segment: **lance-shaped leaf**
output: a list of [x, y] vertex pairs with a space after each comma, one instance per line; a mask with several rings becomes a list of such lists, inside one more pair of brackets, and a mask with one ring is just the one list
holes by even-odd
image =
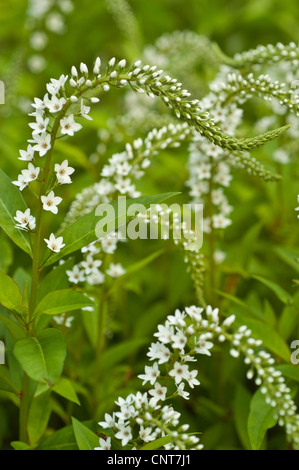
[[24, 251], [31, 256], [32, 253], [30, 243], [29, 235], [24, 231], [15, 228], [16, 222], [14, 219], [17, 210], [24, 212], [27, 208], [26, 204], [20, 192], [7, 175], [0, 169], [0, 225], [10, 238]]
[[92, 306], [93, 302], [86, 296], [71, 289], [65, 289], [63, 290], [59, 290], [48, 293], [40, 302], [35, 310], [35, 314], [43, 313], [49, 315], [55, 315], [83, 308], [88, 306]]
[[30, 378], [38, 382], [45, 382], [50, 386], [56, 383], [61, 374], [66, 354], [66, 347], [65, 340], [61, 332], [55, 329], [51, 328], [43, 331], [35, 337], [28, 337], [17, 342], [14, 349], [14, 354], [24, 370]]
[[79, 421], [72, 417], [72, 421], [73, 429], [78, 447], [79, 447], [79, 450], [94, 450], [95, 447], [99, 445], [99, 440], [97, 436], [89, 429], [83, 424], [79, 422]]
[[277, 421], [274, 417], [273, 409], [270, 404], [266, 404], [264, 396], [259, 389], [254, 395], [251, 401], [250, 407], [250, 411], [248, 419], [248, 431], [249, 437], [251, 444], [253, 450], [258, 450], [261, 446], [264, 438], [268, 429], [274, 427]]
[[[63, 257], [72, 253], [91, 243], [107, 233], [106, 231], [101, 234], [96, 228], [100, 219], [100, 215], [96, 215], [96, 211], [92, 211], [79, 219], [59, 234], [63, 239], [65, 246], [59, 253], [54, 253], [50, 255], [46, 253], [42, 261], [42, 266], [48, 266], [56, 262]], [[126, 200], [126, 203], [121, 205], [121, 207], [118, 206], [118, 201], [109, 204], [110, 208], [114, 209], [110, 211], [112, 216], [106, 221], [106, 225], [113, 228], [110, 230], [116, 230], [126, 222], [127, 218], [127, 208], [134, 204], [142, 204], [146, 209], [152, 204], [158, 204], [180, 193], [166, 193], [152, 196], [148, 196]]]
[[7, 275], [0, 271], [0, 304], [9, 310], [18, 312], [19, 313], [24, 313], [25, 309], [23, 306], [22, 295], [20, 290], [16, 282]]

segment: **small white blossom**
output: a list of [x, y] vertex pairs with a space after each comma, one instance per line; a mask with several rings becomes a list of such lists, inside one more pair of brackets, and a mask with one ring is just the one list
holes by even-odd
[[117, 264], [111, 263], [109, 266], [109, 267], [106, 272], [108, 275], [114, 278], [116, 278], [123, 275], [126, 271], [125, 270], [121, 265], [122, 264]]
[[80, 265], [84, 268], [86, 275], [92, 274], [93, 273], [97, 274], [98, 272], [98, 268], [101, 266], [102, 262], [101, 260], [94, 260], [92, 256], [93, 255], [88, 255], [86, 259], [86, 261], [82, 261]]
[[119, 428], [119, 430], [115, 435], [116, 438], [121, 440], [122, 442], [122, 446], [124, 447], [132, 438], [132, 431], [130, 427], [130, 426], [121, 425]]
[[179, 384], [183, 379], [188, 380], [190, 372], [189, 371], [188, 365], [184, 364], [180, 364], [180, 363], [176, 361], [174, 365], [172, 370], [168, 374], [172, 377], [174, 377], [176, 385], [177, 384]]
[[19, 151], [20, 155], [19, 160], [26, 161], [32, 161], [34, 157], [34, 151], [31, 145], [28, 145], [27, 150], [21, 150]]
[[68, 160], [64, 160], [61, 164], [55, 164], [55, 170], [58, 183], [63, 184], [71, 184], [72, 182], [70, 175], [74, 174], [75, 169], [71, 167], [68, 166]]
[[139, 377], [142, 381], [143, 379], [143, 385], [149, 381], [152, 386], [156, 381], [157, 379], [160, 374], [160, 371], [158, 367], [158, 363], [154, 363], [153, 366], [145, 366], [145, 374], [142, 374], [138, 375], [138, 379]]
[[57, 237], [57, 239], [53, 233], [52, 233], [49, 238], [50, 239], [44, 239], [49, 249], [54, 252], [60, 252], [61, 250], [65, 245], [64, 243], [63, 245], [63, 237]]
[[88, 120], [92, 120], [92, 118], [89, 114], [91, 108], [85, 105], [84, 106], [84, 101], [82, 98], [81, 103], [80, 115], [84, 118]]
[[34, 230], [36, 225], [36, 219], [30, 213], [30, 208], [29, 208], [24, 212], [22, 212], [18, 210], [16, 212], [16, 216], [13, 218], [18, 222], [15, 227], [24, 230]]
[[74, 133], [82, 129], [82, 125], [78, 123], [75, 122], [73, 114], [68, 115], [70, 116], [64, 118], [60, 120], [61, 132], [64, 135], [74, 136]]
[[41, 200], [43, 204], [43, 209], [47, 211], [51, 211], [53, 214], [57, 214], [58, 213], [58, 209], [57, 206], [61, 203], [62, 199], [61, 197], [56, 197], [53, 191], [52, 191], [46, 196], [41, 196]]
[[107, 437], [107, 439], [100, 438], [99, 441], [100, 446], [93, 449], [96, 450], [110, 450], [111, 448], [111, 437]]
[[32, 136], [46, 132], [48, 124], [49, 124], [49, 118], [44, 119], [44, 118], [38, 115], [36, 117], [36, 122], [34, 123], [29, 123], [29, 125], [33, 130], [32, 134], [34, 135]]
[[51, 147], [51, 135], [44, 132], [40, 135], [35, 135], [34, 138], [34, 142], [36, 142], [37, 143], [33, 146], [33, 150], [39, 152], [40, 157], [43, 157], [48, 151]]
[[85, 281], [85, 273], [79, 269], [78, 265], [75, 265], [72, 270], [67, 270], [66, 273], [68, 277], [69, 281], [69, 282], [77, 284]]
[[27, 170], [22, 170], [22, 175], [24, 176], [24, 180], [28, 183], [37, 179], [40, 172], [40, 168], [38, 167], [34, 167], [32, 163], [29, 163], [28, 168]]

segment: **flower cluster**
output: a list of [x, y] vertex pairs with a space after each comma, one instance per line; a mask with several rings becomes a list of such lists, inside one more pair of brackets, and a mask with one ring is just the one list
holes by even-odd
[[[146, 443], [161, 437], [166, 437], [165, 449], [198, 449], [203, 448], [197, 437], [186, 433], [189, 425], [179, 425], [180, 414], [170, 405], [165, 405], [166, 401], [179, 397], [188, 400], [192, 389], [200, 384], [197, 378], [198, 372], [194, 365], [197, 361], [197, 355], [205, 355], [209, 356], [216, 340], [222, 343], [226, 341], [230, 343], [230, 355], [236, 358], [243, 354], [245, 363], [249, 368], [247, 375], [248, 380], [255, 378], [255, 384], [260, 387], [261, 392], [265, 397], [265, 402], [273, 409], [273, 418], [286, 429], [287, 438], [295, 448], [299, 449], [299, 417], [296, 413], [296, 406], [291, 397], [291, 391], [281, 373], [275, 366], [275, 361], [268, 352], [261, 348], [262, 342], [252, 337], [251, 329], [244, 325], [232, 331], [236, 316], [232, 315], [220, 323], [219, 310], [208, 306], [204, 309], [195, 306], [191, 306], [182, 311], [177, 309], [173, 315], [169, 315], [165, 323], [158, 326], [158, 330], [154, 335], [157, 340], [152, 342], [147, 354], [153, 365], [146, 365], [144, 372], [138, 376], [142, 381], [142, 385], [149, 384], [148, 392], [140, 391], [124, 399], [120, 397], [115, 403], [120, 409], [110, 415], [106, 412], [104, 421], [98, 422], [102, 429], [112, 430], [115, 438], [120, 440], [123, 448], [141, 448]], [[99, 449], [108, 451], [111, 447], [111, 438], [101, 440]]]
[[124, 151], [112, 155], [107, 164], [103, 168], [101, 173], [102, 177], [100, 181], [91, 186], [86, 188], [76, 196], [75, 200], [72, 204], [65, 221], [64, 226], [74, 222], [81, 215], [89, 212], [94, 209], [101, 203], [114, 199], [119, 195], [125, 195], [131, 197], [136, 197], [140, 195], [140, 192], [136, 190], [136, 182], [142, 178], [151, 164], [152, 160], [159, 152], [168, 148], [176, 148], [189, 139], [193, 134], [192, 130], [186, 123], [180, 124], [172, 124], [172, 123], [159, 129], [153, 128], [144, 139], [139, 138], [134, 140], [132, 144], [126, 143]]
[[[161, 437], [166, 437], [164, 449], [201, 449], [202, 447], [197, 436], [187, 433], [189, 426], [180, 424], [180, 414], [170, 405], [166, 405], [165, 402], [178, 396], [188, 400], [190, 393], [186, 387], [193, 389], [201, 383], [197, 380], [198, 371], [193, 365], [197, 360], [196, 355], [211, 355], [210, 351], [213, 346], [211, 339], [213, 335], [208, 329], [213, 330], [218, 328], [219, 319], [218, 310], [208, 306], [205, 311], [206, 319], [204, 318], [204, 309], [191, 306], [182, 311], [176, 310], [173, 315], [168, 316], [165, 324], [158, 326], [158, 330], [154, 335], [157, 340], [151, 344], [147, 354], [153, 365], [146, 365], [144, 372], [138, 376], [142, 381], [142, 386], [149, 383], [150, 389], [146, 392], [142, 391], [130, 395], [124, 399], [120, 397], [116, 402], [120, 410], [110, 415], [105, 413], [105, 420], [98, 424], [104, 429], [112, 429], [115, 438], [120, 440], [123, 448], [140, 448], [146, 443]], [[103, 450], [110, 447], [111, 441], [101, 442], [99, 449]]]

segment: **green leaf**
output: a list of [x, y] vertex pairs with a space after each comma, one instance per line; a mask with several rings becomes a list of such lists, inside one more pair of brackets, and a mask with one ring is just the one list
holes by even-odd
[[61, 153], [64, 157], [64, 158], [68, 158], [70, 165], [72, 162], [88, 170], [89, 169], [93, 170], [93, 166], [90, 162], [88, 158], [81, 149], [76, 146], [64, 141], [58, 140], [55, 144], [55, 149], [56, 151]]
[[143, 446], [142, 446], [140, 450], [155, 450], [159, 449], [165, 445], [170, 443], [172, 441], [172, 437], [170, 436], [164, 436], [166, 437], [162, 437], [148, 443]]
[[277, 420], [274, 419], [273, 414], [273, 410], [270, 405], [266, 404], [264, 396], [259, 389], [254, 395], [251, 401], [250, 406], [250, 411], [248, 419], [248, 434], [250, 439], [251, 445], [253, 450], [258, 450], [261, 446], [267, 431], [269, 429], [275, 426]]
[[285, 341], [281, 337], [271, 326], [257, 319], [250, 317], [239, 312], [235, 312], [236, 314], [236, 322], [239, 326], [243, 325], [247, 325], [252, 331], [253, 336], [258, 339], [262, 340], [264, 346], [268, 348], [272, 352], [286, 361], [289, 362], [291, 353], [289, 348]]
[[251, 447], [246, 424], [248, 420], [251, 399], [251, 395], [245, 387], [241, 384], [237, 384], [235, 396], [233, 406], [235, 426], [238, 433], [239, 438], [243, 445], [246, 450], [251, 450]]
[[280, 371], [281, 371], [284, 376], [288, 378], [297, 382], [299, 382], [299, 367], [291, 364], [283, 364], [281, 365], [275, 367], [275, 368]]
[[[96, 234], [96, 226], [100, 219], [95, 213], [97, 211], [92, 211], [92, 212], [83, 216], [58, 235], [63, 237], [63, 239], [66, 246], [58, 253], [49, 255], [46, 253], [42, 262], [42, 266], [48, 266], [56, 262], [60, 259], [78, 250], [99, 238]], [[133, 204], [142, 204], [146, 207], [148, 207], [152, 204], [158, 204], [180, 193], [167, 193], [153, 196], [148, 196], [126, 200], [126, 208]], [[123, 225], [127, 218], [126, 215], [126, 210], [118, 212], [118, 203], [117, 201], [111, 204], [115, 211], [115, 216], [106, 223], [111, 224], [114, 222], [115, 230], [120, 226]]]
[[68, 426], [59, 430], [48, 436], [41, 439], [38, 445], [37, 450], [78, 450], [78, 448], [73, 431], [72, 426]]
[[287, 264], [293, 268], [298, 274], [299, 272], [299, 265], [296, 259], [299, 258], [299, 252], [297, 251], [291, 251], [283, 247], [278, 246], [274, 248], [275, 253]]
[[7, 328], [14, 339], [17, 340], [26, 337], [26, 334], [24, 330], [20, 324], [16, 322], [14, 318], [10, 318], [6, 316], [0, 311], [0, 322], [4, 324], [6, 328]]
[[72, 417], [73, 430], [75, 435], [76, 441], [79, 448], [79, 450], [92, 450], [99, 445], [99, 440], [97, 436], [84, 425], [74, 418]]
[[16, 450], [20, 450], [24, 451], [25, 450], [31, 450], [35, 448], [35, 446], [31, 446], [23, 442], [19, 441], [14, 441], [10, 443], [11, 447]]
[[86, 296], [71, 289], [65, 289], [48, 293], [39, 303], [35, 310], [35, 314], [43, 313], [49, 315], [55, 315], [68, 312], [74, 310], [93, 305], [93, 302]]
[[39, 286], [38, 293], [38, 302], [50, 292], [55, 290], [68, 288], [69, 286], [68, 275], [67, 277], [66, 271], [72, 269], [74, 263], [74, 259], [68, 259], [64, 264], [58, 265], [51, 269], [49, 273], [44, 277]]
[[101, 360], [101, 366], [104, 370], [110, 368], [116, 364], [120, 362], [131, 354], [135, 352], [142, 346], [146, 343], [146, 340], [141, 338], [137, 339], [129, 340], [116, 345], [111, 347], [103, 352]]
[[109, 294], [114, 290], [125, 280], [129, 277], [142, 269], [153, 261], [163, 253], [163, 250], [158, 250], [145, 258], [132, 265], [128, 267], [125, 273], [117, 278], [113, 283], [113, 287], [109, 290], [108, 294]]
[[0, 251], [1, 255], [0, 260], [0, 270], [6, 272], [11, 264], [13, 263], [13, 252], [12, 247], [9, 241], [4, 233], [2, 233], [4, 232], [0, 233]]
[[0, 225], [10, 238], [24, 251], [31, 256], [32, 252], [30, 244], [29, 235], [24, 231], [15, 228], [16, 221], [14, 219], [17, 210], [24, 212], [27, 208], [27, 207], [21, 193], [6, 174], [0, 168]]
[[244, 303], [235, 297], [224, 293], [220, 291], [216, 291], [222, 296], [233, 302], [239, 308], [234, 308], [234, 313], [236, 316], [236, 323], [238, 326], [247, 325], [252, 330], [253, 336], [262, 341], [265, 347], [278, 356], [289, 362], [290, 356], [291, 355], [289, 347], [284, 340], [272, 326], [260, 320], [256, 315], [254, 311]]
[[0, 271], [0, 287], [1, 285], [0, 294], [0, 304], [10, 310], [14, 311], [14, 310], [21, 313], [23, 311], [22, 304], [22, 295], [20, 290], [16, 282], [12, 280], [9, 276]]
[[80, 405], [80, 402], [72, 384], [71, 381], [65, 378], [61, 377], [54, 386], [52, 390], [56, 393], [70, 401], [79, 405]]
[[1, 390], [17, 394], [19, 394], [19, 390], [15, 387], [11, 380], [10, 375], [10, 374], [7, 368], [1, 365], [0, 368], [0, 390]]
[[66, 354], [66, 346], [64, 338], [61, 332], [55, 329], [47, 329], [38, 334], [36, 337], [28, 337], [17, 342], [14, 349], [14, 355], [18, 360], [22, 367], [29, 377], [38, 382], [46, 382], [50, 386], [56, 383], [61, 374]]
[[289, 293], [282, 288], [274, 282], [261, 276], [257, 275], [252, 275], [251, 277], [257, 280], [262, 283], [273, 291], [276, 295], [283, 303], [288, 304], [292, 303], [292, 299]]
[[51, 391], [42, 394], [32, 400], [31, 406], [29, 411], [28, 422], [28, 434], [30, 441], [31, 445], [36, 444], [42, 436], [47, 428], [48, 423], [51, 413], [51, 403], [49, 399], [50, 397]]

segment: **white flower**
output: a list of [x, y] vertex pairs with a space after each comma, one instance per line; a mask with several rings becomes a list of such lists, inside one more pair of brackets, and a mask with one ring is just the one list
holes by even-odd
[[96, 450], [110, 450], [111, 448], [111, 437], [107, 437], [107, 439], [100, 438], [99, 441], [100, 446], [93, 449]]
[[26, 179], [23, 174], [19, 175], [18, 176], [18, 180], [16, 181], [12, 181], [12, 185], [13, 184], [19, 187], [20, 191], [22, 191], [28, 185], [28, 181]]
[[21, 150], [19, 151], [20, 155], [19, 160], [26, 161], [32, 161], [34, 157], [34, 151], [31, 145], [28, 145], [27, 150]]
[[34, 103], [31, 104], [31, 106], [37, 110], [44, 110], [47, 106], [47, 102], [49, 101], [48, 96], [48, 94], [45, 94], [44, 99], [42, 100], [38, 98], [34, 98]]
[[109, 266], [108, 270], [105, 272], [110, 276], [116, 278], [122, 275], [126, 272], [124, 268], [120, 265], [122, 264], [117, 264], [111, 263]]
[[34, 167], [32, 163], [29, 163], [28, 168], [27, 170], [22, 170], [22, 175], [23, 175], [26, 182], [28, 182], [28, 183], [37, 179], [40, 172], [40, 168], [38, 167]]
[[58, 237], [57, 239], [53, 233], [52, 233], [49, 238], [50, 239], [44, 239], [49, 249], [53, 251], [58, 253], [65, 245], [64, 243], [63, 245], [63, 237]]
[[197, 370], [192, 370], [189, 375], [189, 376], [188, 380], [187, 378], [188, 384], [191, 388], [194, 388], [195, 385], [200, 385], [200, 383], [195, 377], [197, 376], [198, 372]]
[[69, 282], [71, 282], [77, 284], [80, 282], [84, 282], [85, 280], [85, 275], [84, 271], [80, 271], [78, 265], [75, 265], [72, 270], [67, 270], [66, 273], [68, 276]]
[[143, 382], [142, 385], [143, 385], [149, 381], [152, 386], [156, 381], [159, 375], [160, 375], [160, 371], [158, 367], [158, 363], [157, 362], [152, 365], [154, 366], [145, 366], [145, 374], [138, 375], [138, 379], [139, 378], [144, 381]]
[[131, 426], [120, 425], [119, 428], [119, 430], [115, 435], [116, 438], [121, 440], [122, 442], [122, 446], [124, 447], [132, 438]]
[[49, 118], [44, 119], [42, 116], [38, 115], [36, 117], [36, 122], [34, 123], [29, 123], [29, 125], [33, 130], [33, 136], [41, 133], [46, 132], [48, 124], [49, 124]]
[[52, 100], [47, 99], [46, 101], [46, 105], [50, 112], [51, 113], [56, 113], [60, 111], [66, 102], [65, 98], [57, 98], [54, 94], [51, 99]]
[[145, 427], [141, 426], [140, 427], [139, 435], [141, 439], [145, 442], [149, 442], [155, 439], [156, 438], [152, 435], [153, 431], [151, 427], [143, 428]]
[[58, 182], [58, 183], [63, 184], [71, 184], [72, 182], [70, 175], [74, 173], [75, 169], [71, 167], [68, 166], [68, 160], [64, 160], [61, 165], [57, 164], [55, 164], [55, 170]]
[[205, 336], [206, 335], [201, 335], [196, 343], [196, 347], [194, 348], [197, 353], [200, 354], [211, 356], [211, 354], [209, 350], [213, 347], [213, 343], [211, 342], [206, 341]]
[[195, 320], [196, 322], [200, 322], [202, 319], [201, 313], [203, 312], [203, 308], [201, 308], [194, 306], [190, 306], [192, 307], [186, 307], [185, 310], [188, 315], [189, 315], [191, 319]]
[[95, 271], [87, 277], [87, 282], [92, 285], [98, 285], [103, 283], [105, 279], [105, 277], [103, 273], [98, 270], [96, 271]]
[[184, 319], [185, 319], [186, 315], [178, 309], [176, 309], [174, 315], [169, 315], [167, 318], [170, 324], [172, 325], [179, 326], [183, 327], [186, 326], [186, 323]]
[[151, 361], [152, 360], [158, 359], [158, 364], [162, 364], [168, 362], [168, 361], [170, 357], [170, 350], [163, 344], [159, 342], [155, 343], [152, 343], [147, 354]]
[[217, 308], [213, 309], [209, 304], [206, 308], [206, 313], [207, 315], [213, 322], [218, 323], [219, 319], [219, 309]]
[[134, 191], [135, 187], [132, 183], [130, 178], [123, 179], [123, 178], [119, 176], [119, 177], [116, 178], [116, 182], [115, 187], [121, 194], [129, 193], [132, 191]]
[[59, 80], [51, 78], [49, 83], [46, 85], [47, 89], [47, 90], [51, 95], [55, 95], [59, 93], [60, 89], [63, 88], [69, 76], [61, 75], [59, 79]]
[[78, 123], [75, 122], [73, 114], [68, 115], [70, 116], [64, 118], [60, 120], [61, 132], [64, 136], [65, 135], [73, 136], [75, 132], [79, 131], [82, 127], [82, 125]]
[[117, 247], [117, 240], [111, 237], [109, 237], [101, 240], [102, 248], [103, 251], [108, 254], [113, 254]]
[[34, 136], [34, 140], [36, 143], [33, 148], [34, 151], [38, 151], [40, 156], [41, 157], [45, 155], [51, 147], [51, 135], [44, 132], [40, 135], [36, 135]]
[[149, 392], [149, 394], [153, 397], [150, 401], [150, 404], [154, 406], [156, 405], [158, 401], [162, 400], [163, 401], [165, 400], [167, 391], [167, 387], [163, 387], [160, 383], [156, 382], [154, 386], [154, 389], [150, 389]]
[[84, 105], [84, 101], [82, 98], [81, 103], [80, 115], [84, 118], [88, 120], [92, 120], [92, 117], [87, 113], [89, 113], [91, 108], [87, 106]]
[[57, 214], [58, 212], [57, 204], [58, 206], [61, 202], [62, 200], [63, 199], [59, 197], [55, 197], [55, 195], [53, 191], [52, 191], [46, 196], [41, 196], [41, 200], [43, 204], [43, 209], [47, 211], [51, 211], [53, 214]]
[[216, 228], [223, 229], [227, 227], [232, 224], [231, 220], [224, 216], [223, 214], [219, 213], [220, 214], [213, 215], [212, 218], [213, 227]]
[[16, 224], [16, 228], [17, 228], [25, 230], [31, 229], [29, 230], [34, 230], [36, 224], [36, 220], [35, 217], [31, 216], [30, 213], [30, 208], [29, 208], [24, 212], [22, 212], [18, 210], [16, 211], [16, 215], [14, 218], [18, 223]]
[[187, 400], [189, 399], [189, 397], [190, 393], [185, 391], [184, 392], [185, 383], [181, 382], [178, 387], [177, 390], [177, 394], [183, 398]]
[[170, 325], [168, 321], [167, 322], [166, 320], [165, 325], [158, 325], [158, 332], [157, 332], [153, 335], [156, 336], [159, 340], [160, 341], [165, 344], [170, 343], [175, 332], [174, 329], [174, 327]]
[[113, 428], [115, 425], [115, 414], [111, 415], [107, 413], [105, 413], [105, 421], [102, 421], [98, 423], [100, 427], [104, 428], [102, 429]]
[[176, 361], [174, 365], [172, 370], [168, 374], [172, 377], [174, 377], [176, 385], [177, 384], [179, 384], [183, 379], [188, 380], [190, 374], [189, 370], [188, 365], [184, 364], [180, 364], [180, 363]]
[[172, 339], [172, 345], [173, 349], [179, 349], [183, 350], [187, 342], [187, 338], [184, 334], [182, 330], [178, 329], [177, 332], [177, 334], [173, 335], [171, 339]]
[[94, 273], [94, 274], [98, 274], [98, 267], [100, 267], [102, 263], [102, 261], [100, 260], [94, 260], [92, 256], [93, 255], [88, 255], [86, 259], [86, 261], [82, 261], [81, 265], [84, 269], [87, 276], [88, 275]]
[[67, 328], [70, 328], [73, 320], [74, 320], [74, 317], [72, 316], [66, 318], [66, 317], [65, 313], [64, 315], [55, 315], [53, 318], [55, 322], [59, 325], [63, 325]]

